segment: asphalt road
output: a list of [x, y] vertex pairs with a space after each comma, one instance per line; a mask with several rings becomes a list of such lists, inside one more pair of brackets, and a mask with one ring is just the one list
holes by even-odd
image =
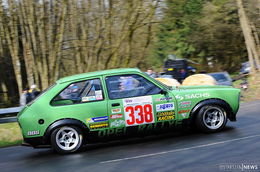
[[5, 148], [0, 149], [0, 172], [10, 171], [27, 172], [33, 171], [42, 172], [62, 171], [81, 172], [105, 172], [109, 171], [113, 172], [140, 171], [156, 171], [160, 172], [167, 171], [187, 171], [192, 172], [225, 171], [260, 171], [260, 100], [255, 102], [247, 103], [241, 105], [238, 115], [237, 122], [228, 122], [226, 128], [221, 132], [213, 134], [203, 134], [196, 132], [185, 134], [181, 132], [156, 136], [106, 143], [90, 145], [86, 146], [82, 152], [70, 155], [59, 155], [54, 153], [49, 149], [36, 149], [21, 146]]

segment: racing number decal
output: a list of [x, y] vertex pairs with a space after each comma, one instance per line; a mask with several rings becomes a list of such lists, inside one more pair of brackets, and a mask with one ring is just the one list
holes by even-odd
[[144, 124], [153, 123], [154, 121], [153, 111], [152, 100], [150, 96], [144, 96], [146, 97], [142, 97], [134, 98], [124, 99], [124, 108], [125, 114], [126, 126], [131, 126]]
[[151, 123], [153, 120], [152, 110], [152, 106], [149, 104], [147, 104], [143, 106], [139, 105], [135, 106], [136, 107], [130, 106], [126, 107], [125, 112], [126, 112], [126, 116], [130, 116], [129, 117], [126, 121], [127, 125], [132, 125], [137, 124], [137, 125], [145, 123]]

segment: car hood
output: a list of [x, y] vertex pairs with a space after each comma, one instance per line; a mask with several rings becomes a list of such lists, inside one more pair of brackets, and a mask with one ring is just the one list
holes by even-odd
[[232, 88], [232, 86], [215, 85], [212, 86], [208, 85], [205, 85], [201, 86], [174, 86], [172, 87], [174, 91], [176, 89], [180, 90], [195, 89], [209, 89], [224, 88]]

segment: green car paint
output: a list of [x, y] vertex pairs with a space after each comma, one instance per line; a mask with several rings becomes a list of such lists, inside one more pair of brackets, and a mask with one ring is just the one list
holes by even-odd
[[[44, 92], [35, 100], [24, 108], [18, 115], [18, 121], [21, 128], [24, 140], [34, 146], [45, 144], [50, 144], [49, 139], [52, 131], [49, 127], [60, 121], [67, 119], [79, 121], [86, 129], [85, 133], [89, 134], [93, 133], [97, 133], [97, 137], [101, 137], [120, 134], [125, 134], [129, 129], [134, 130], [141, 131], [157, 128], [162, 128], [179, 125], [185, 120], [190, 120], [193, 109], [199, 104], [204, 101], [217, 99], [224, 102], [230, 107], [232, 115], [229, 119], [235, 121], [235, 115], [239, 108], [239, 104], [240, 90], [227, 86], [192, 86], [168, 87], [150, 77], [143, 73], [138, 69], [113, 69], [76, 75], [63, 78], [59, 80], [52, 86]], [[118, 85], [118, 77], [121, 82], [130, 80], [129, 85], [144, 83], [143, 85], [137, 86], [135, 90], [126, 89], [121, 91], [121, 85]], [[73, 86], [78, 95], [85, 95], [77, 98], [76, 100], [64, 98], [60, 98], [64, 92], [64, 97], [73, 94]], [[31, 142], [34, 138], [41, 141], [33, 144]], [[128, 96], [132, 94], [142, 96]], [[82, 85], [81, 93], [78, 92]], [[71, 89], [70, 92], [66, 89]]]

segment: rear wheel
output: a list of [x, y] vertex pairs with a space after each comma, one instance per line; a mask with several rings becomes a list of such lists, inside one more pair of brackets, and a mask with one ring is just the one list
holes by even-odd
[[211, 133], [219, 131], [225, 127], [227, 121], [227, 117], [226, 112], [222, 107], [216, 105], [210, 104], [212, 105], [206, 105], [201, 108], [196, 118], [196, 126], [199, 127], [197, 128], [203, 132], [210, 133]]
[[59, 153], [63, 154], [72, 153], [77, 151], [82, 147], [83, 143], [83, 135], [82, 131], [78, 128], [74, 126], [65, 126], [58, 128], [53, 131], [51, 136], [51, 140], [52, 148]]

